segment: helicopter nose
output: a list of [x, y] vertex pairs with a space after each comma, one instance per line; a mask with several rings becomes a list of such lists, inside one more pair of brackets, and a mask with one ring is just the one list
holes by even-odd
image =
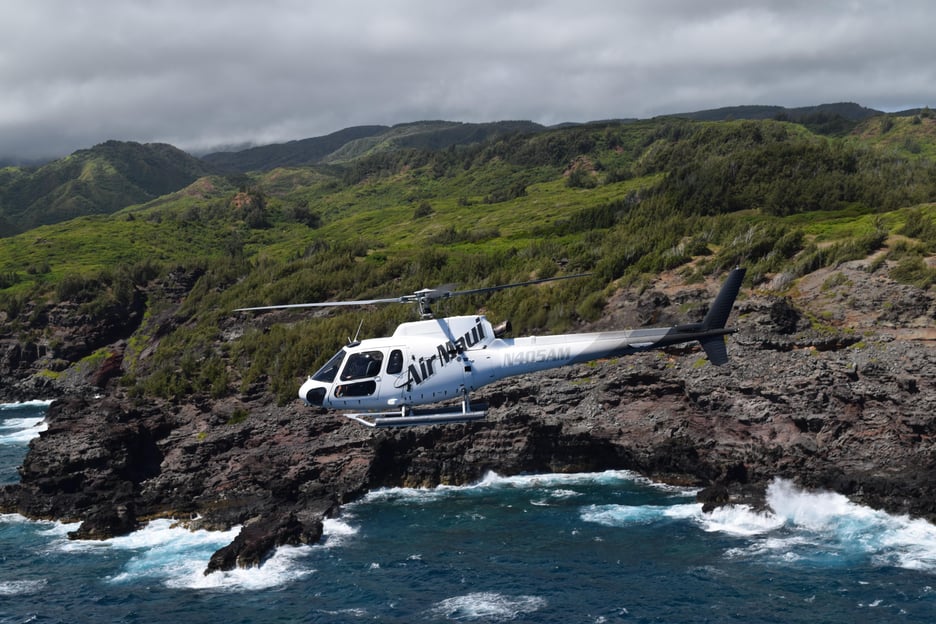
[[310, 379], [303, 384], [299, 391], [299, 397], [311, 406], [322, 407], [323, 405], [326, 393], [326, 389], [320, 385], [314, 382]]

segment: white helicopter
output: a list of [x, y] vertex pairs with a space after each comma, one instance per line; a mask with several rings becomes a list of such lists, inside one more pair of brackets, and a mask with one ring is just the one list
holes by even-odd
[[[417, 303], [422, 320], [400, 324], [391, 337], [350, 341], [302, 384], [298, 396], [308, 405], [338, 410], [354, 410], [344, 416], [370, 427], [393, 427], [464, 422], [484, 419], [486, 406], [470, 404], [469, 394], [485, 385], [509, 377], [603, 358], [616, 357], [698, 340], [712, 365], [728, 363], [725, 336], [737, 330], [725, 326], [746, 271], [740, 267], [731, 271], [701, 323], [605, 332], [506, 338], [509, 322], [495, 327], [482, 315], [434, 318], [430, 307], [434, 302], [459, 295], [471, 295], [577, 277], [573, 275], [471, 290], [426, 289], [394, 298], [297, 304], [243, 308], [235, 311], [256, 311], [293, 308], [402, 303]], [[459, 398], [460, 405], [415, 409], [419, 406], [443, 403]]]

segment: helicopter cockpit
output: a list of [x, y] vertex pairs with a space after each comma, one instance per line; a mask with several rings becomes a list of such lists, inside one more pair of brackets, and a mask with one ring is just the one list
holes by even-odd
[[381, 371], [391, 376], [402, 374], [404, 367], [404, 357], [401, 349], [384, 349], [352, 350], [358, 344], [352, 344], [347, 348], [342, 348], [315, 373], [309, 377], [300, 392], [300, 397], [312, 405], [323, 406], [329, 387], [333, 387], [332, 394], [333, 399], [346, 399], [354, 397], [371, 397], [377, 394]]

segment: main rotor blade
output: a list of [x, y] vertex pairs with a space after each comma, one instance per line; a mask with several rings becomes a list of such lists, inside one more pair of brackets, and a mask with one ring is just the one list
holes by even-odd
[[578, 274], [541, 279], [517, 283], [467, 290], [450, 292], [445, 296], [467, 295], [491, 292], [522, 286], [534, 285], [543, 283], [591, 276], [591, 273]]
[[486, 293], [517, 287], [590, 276], [590, 273], [548, 278], [516, 283], [459, 291], [453, 291], [454, 284], [446, 284], [433, 289], [426, 289], [398, 297], [374, 299], [308, 303], [288, 304], [240, 308], [233, 311], [258, 311], [309, 308], [318, 307], [355, 306], [390, 303], [417, 303], [421, 305], [456, 296]]
[[389, 303], [403, 303], [408, 301], [403, 297], [390, 298], [363, 300], [305, 303], [252, 307], [235, 309], [234, 311], [255, 311], [287, 309], [318, 307], [354, 306]]

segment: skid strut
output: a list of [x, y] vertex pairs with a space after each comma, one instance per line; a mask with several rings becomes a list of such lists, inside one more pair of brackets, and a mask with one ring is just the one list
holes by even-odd
[[404, 406], [399, 410], [380, 412], [348, 413], [345, 417], [367, 426], [377, 428], [400, 427], [423, 425], [446, 424], [469, 422], [485, 418], [487, 405], [481, 404], [473, 408], [466, 395], [460, 405], [445, 407], [421, 409], [415, 409], [409, 406]]

